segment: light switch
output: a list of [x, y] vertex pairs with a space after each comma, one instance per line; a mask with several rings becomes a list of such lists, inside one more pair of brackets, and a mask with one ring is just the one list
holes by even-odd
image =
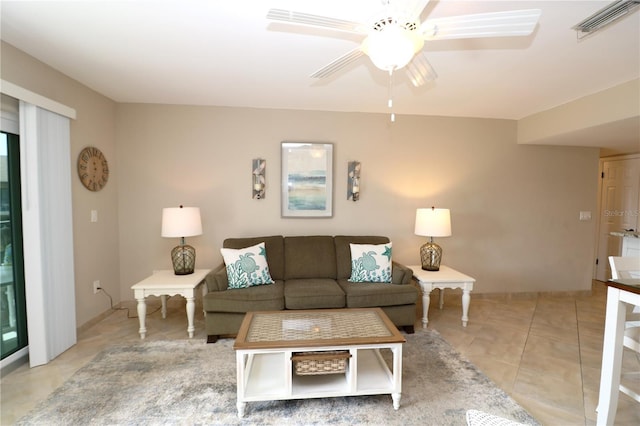
[[96, 210], [91, 210], [91, 222], [98, 222], [98, 211]]
[[579, 220], [582, 221], [587, 221], [591, 220], [591, 211], [580, 211]]

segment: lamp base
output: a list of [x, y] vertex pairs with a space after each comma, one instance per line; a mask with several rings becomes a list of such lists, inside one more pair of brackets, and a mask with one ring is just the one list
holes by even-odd
[[186, 245], [180, 245], [173, 248], [171, 252], [171, 257], [173, 264], [174, 271], [176, 275], [186, 275], [194, 273], [195, 261], [196, 255], [195, 250], [192, 246]]
[[420, 251], [421, 261], [423, 270], [432, 271], [438, 271], [439, 269], [442, 256], [442, 248], [438, 245], [432, 242], [428, 242], [421, 246]]

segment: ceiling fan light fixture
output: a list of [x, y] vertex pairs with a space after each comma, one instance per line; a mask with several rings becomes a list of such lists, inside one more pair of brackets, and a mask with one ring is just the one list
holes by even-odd
[[363, 51], [368, 55], [375, 66], [380, 69], [386, 71], [392, 71], [400, 69], [406, 66], [417, 52], [423, 47], [424, 40], [418, 35], [416, 31], [407, 29], [397, 24], [390, 24], [378, 31], [372, 31], [363, 43]]

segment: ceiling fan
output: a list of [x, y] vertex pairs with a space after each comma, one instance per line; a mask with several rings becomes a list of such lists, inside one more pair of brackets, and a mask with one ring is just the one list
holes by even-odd
[[366, 22], [358, 22], [280, 9], [270, 9], [267, 15], [268, 19], [367, 35], [360, 46], [344, 54], [312, 74], [311, 78], [326, 78], [348, 66], [364, 54], [368, 56], [376, 67], [392, 75], [394, 71], [404, 68], [412, 84], [417, 87], [437, 78], [437, 74], [426, 58], [426, 52], [423, 48], [425, 41], [467, 38], [514, 36], [526, 36], [533, 32], [541, 13], [540, 9], [519, 10], [454, 16], [442, 18], [428, 19], [421, 23], [420, 16], [430, 0], [382, 0], [383, 8]]

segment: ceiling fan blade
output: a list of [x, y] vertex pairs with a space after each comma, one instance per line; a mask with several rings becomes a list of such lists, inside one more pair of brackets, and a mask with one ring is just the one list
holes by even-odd
[[435, 70], [431, 65], [427, 59], [427, 54], [425, 50], [423, 50], [417, 54], [407, 66], [406, 69], [407, 74], [411, 82], [415, 87], [419, 87], [425, 84], [426, 82], [435, 80], [437, 78], [437, 74]]
[[428, 19], [420, 26], [425, 40], [435, 40], [488, 37], [515, 36], [525, 36], [532, 33], [541, 15], [541, 10], [537, 9], [510, 11], [465, 15], [442, 18]]
[[331, 75], [344, 68], [356, 60], [363, 55], [362, 51], [359, 47], [341, 56], [317, 71], [310, 75], [311, 78], [325, 78]]
[[311, 14], [280, 9], [270, 9], [267, 14], [267, 18], [273, 20], [293, 23], [317, 27], [322, 27], [344, 31], [361, 33], [366, 31], [362, 23]]
[[389, 20], [397, 21], [400, 25], [415, 26], [419, 26], [421, 21], [420, 16], [430, 0], [399, 0], [397, 1], [383, 0], [384, 8], [375, 15], [378, 18], [374, 20], [374, 25], [378, 22]]
[[430, 0], [406, 0], [403, 9], [408, 13], [408, 17], [412, 20], [419, 22], [421, 14], [428, 4]]

